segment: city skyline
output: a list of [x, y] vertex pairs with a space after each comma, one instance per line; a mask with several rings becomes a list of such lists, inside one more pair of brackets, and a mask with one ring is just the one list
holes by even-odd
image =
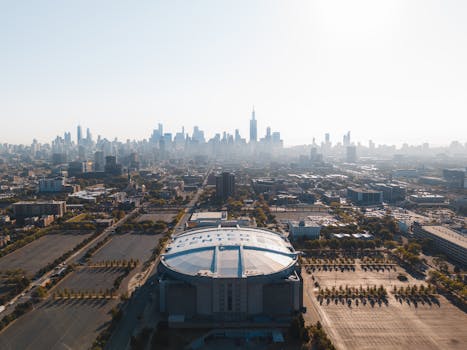
[[[170, 129], [165, 127], [163, 123], [159, 123], [144, 137], [140, 139], [132, 138], [119, 138], [114, 136], [97, 133], [94, 134], [88, 126], [85, 126], [85, 135], [83, 132], [83, 124], [75, 125], [76, 131], [67, 130], [60, 134], [56, 134], [51, 139], [42, 141], [37, 138], [33, 138], [30, 142], [22, 143], [15, 143], [1, 142], [0, 144], [21, 145], [28, 146], [35, 142], [46, 145], [55, 142], [59, 137], [66, 143], [78, 146], [84, 141], [90, 141], [95, 142], [101, 140], [124, 142], [138, 142], [147, 141], [151, 142], [155, 132], [161, 131], [165, 131], [159, 136], [170, 135], [171, 141], [176, 141], [177, 136], [183, 135], [185, 139], [201, 141], [198, 138], [201, 132], [202, 144], [214, 140], [219, 136], [221, 140], [231, 137], [235, 143], [253, 144], [259, 141], [270, 139], [281, 140], [282, 147], [289, 148], [300, 146], [312, 146], [322, 147], [328, 145], [346, 147], [352, 145], [363, 147], [393, 147], [400, 150], [406, 147], [417, 147], [444, 148], [452, 146], [454, 144], [467, 148], [467, 141], [455, 140], [454, 139], [445, 144], [433, 144], [428, 142], [416, 143], [412, 144], [407, 142], [400, 144], [386, 144], [370, 139], [366, 142], [357, 139], [353, 136], [350, 140], [351, 131], [350, 130], [340, 135], [335, 135], [327, 131], [322, 135], [313, 136], [308, 143], [292, 145], [286, 143], [281, 136], [281, 130], [273, 130], [272, 134], [270, 125], [258, 132], [256, 122], [259, 121], [255, 118], [249, 120], [249, 129], [243, 134], [238, 127], [232, 131], [228, 130], [219, 130], [211, 135], [206, 133], [202, 126], [196, 124], [190, 129], [183, 126], [175, 130]], [[257, 138], [253, 141], [251, 141], [254, 134]], [[255, 116], [254, 108], [251, 116]]]
[[[199, 124], [194, 124], [190, 129], [183, 125], [176, 129], [167, 128], [163, 122], [155, 123], [152, 129], [148, 130], [146, 135], [141, 138], [118, 137], [114, 135], [102, 134], [97, 132], [91, 132], [91, 128], [87, 125], [79, 124], [75, 125], [76, 131], [72, 132], [73, 128], [56, 133], [50, 139], [35, 137], [28, 141], [16, 143], [6, 142], [0, 142], [0, 144], [23, 145], [29, 145], [36, 141], [42, 144], [48, 144], [58, 137], [67, 142], [71, 142], [76, 145], [80, 145], [80, 140], [89, 140], [91, 135], [92, 141], [100, 139], [104, 140], [124, 142], [128, 140], [132, 142], [150, 141], [153, 136], [151, 134], [159, 128], [164, 128], [164, 134], [170, 134], [173, 141], [177, 134], [183, 134], [185, 138], [195, 139], [197, 133], [201, 132], [203, 136], [204, 142], [215, 139], [219, 135], [221, 140], [225, 137], [232, 137], [236, 143], [240, 138], [245, 143], [254, 143], [266, 138], [279, 137], [284, 147], [309, 146], [321, 146], [328, 143], [334, 146], [340, 145], [344, 147], [351, 145], [356, 145], [366, 147], [370, 145], [374, 147], [383, 146], [395, 147], [397, 149], [401, 149], [407, 146], [413, 147], [422, 146], [426, 146], [438, 148], [448, 147], [455, 143], [459, 144], [464, 147], [467, 143], [467, 140], [457, 139], [453, 139], [443, 144], [439, 144], [427, 142], [414, 143], [404, 142], [400, 144], [385, 144], [373, 139], [363, 140], [356, 139], [354, 135], [354, 130], [350, 130], [346, 131], [341, 134], [334, 134], [328, 131], [320, 135], [312, 135], [308, 142], [300, 144], [289, 144], [282, 138], [281, 130], [277, 130], [273, 129], [269, 126], [264, 126], [258, 130], [256, 112], [253, 106], [250, 120], [248, 120], [249, 126], [248, 128], [237, 127], [232, 130], [218, 130], [210, 134], [205, 133], [204, 127]], [[353, 139], [349, 142], [351, 131]], [[271, 130], [275, 131], [271, 134]], [[239, 130], [246, 130], [243, 132]]]
[[116, 136], [120, 139], [143, 139], [159, 120], [171, 131], [201, 125], [209, 136], [220, 130], [238, 130], [247, 136], [249, 108], [254, 104], [258, 112], [258, 133], [262, 134], [267, 126], [281, 131], [286, 146], [310, 143], [311, 139], [327, 132], [337, 136], [353, 129], [354, 137], [364, 143], [371, 139], [382, 144], [447, 144], [452, 140], [465, 141], [466, 115], [467, 46], [466, 3], [446, 0], [441, 8], [431, 1], [396, 1], [386, 4], [369, 1], [345, 2], [296, 2], [286, 5], [279, 2], [248, 1], [231, 4], [205, 1], [203, 6], [170, 2], [143, 2], [138, 6], [101, 2], [92, 5], [93, 16], [89, 15], [90, 3], [84, 1], [72, 5], [17, 3], [5, 5], [0, 16], [1, 45], [5, 54], [0, 57], [0, 113], [3, 123], [0, 129], [0, 142], [29, 143], [34, 137], [43, 142], [77, 124], [86, 125], [98, 134]]
[[293, 0], [154, 0], [44, 1], [19, 0], [0, 4], [0, 349], [73, 350], [205, 349], [386, 350], [464, 349], [467, 340], [467, 1], [463, 0]]

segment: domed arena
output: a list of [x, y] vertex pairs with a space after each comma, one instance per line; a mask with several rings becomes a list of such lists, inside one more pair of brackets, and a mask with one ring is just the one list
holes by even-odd
[[289, 316], [302, 308], [302, 281], [299, 273], [297, 253], [285, 237], [277, 233], [263, 229], [236, 227], [215, 227], [188, 231], [173, 238], [162, 257], [159, 265], [160, 285], [160, 303], [161, 311], [173, 316], [178, 316], [185, 320], [194, 318], [233, 321], [253, 320], [255, 316], [266, 316], [272, 320]]

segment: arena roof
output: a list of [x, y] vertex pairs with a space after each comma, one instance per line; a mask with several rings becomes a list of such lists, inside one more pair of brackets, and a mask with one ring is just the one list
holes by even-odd
[[277, 273], [293, 266], [297, 260], [297, 254], [289, 242], [278, 234], [271, 231], [249, 228], [238, 228], [213, 228], [194, 230], [176, 236], [167, 248], [167, 252], [162, 257], [162, 263], [169, 269], [182, 274], [193, 276], [207, 276], [221, 278], [245, 277]]

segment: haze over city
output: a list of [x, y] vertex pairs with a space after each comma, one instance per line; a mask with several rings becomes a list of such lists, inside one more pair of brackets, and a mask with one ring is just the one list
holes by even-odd
[[467, 64], [467, 4], [463, 1], [419, 1], [365, 1], [293, 1], [204, 1], [193, 3], [182, 2], [144, 1], [135, 4], [123, 1], [82, 1], [73, 3], [16, 1], [2, 4], [0, 15], [0, 77], [0, 115], [3, 123], [0, 132], [1, 142], [29, 144], [34, 137], [44, 143], [80, 124], [89, 126], [94, 132], [110, 139], [144, 139], [160, 121], [172, 132], [198, 125], [210, 136], [225, 130], [231, 133], [237, 128], [246, 136], [251, 107], [256, 106], [260, 135], [269, 126], [281, 132], [286, 146], [311, 143], [313, 136], [322, 141], [323, 133], [330, 132], [335, 142], [348, 130], [352, 130], [354, 139], [366, 144], [370, 139], [379, 144], [415, 144], [448, 145], [453, 139], [464, 143], [467, 126]]
[[0, 350], [71, 350], [279, 350], [466, 350], [467, 344], [467, 1], [397, 0], [392, 1], [358, 0], [265, 0], [17, 1], [0, 3]]

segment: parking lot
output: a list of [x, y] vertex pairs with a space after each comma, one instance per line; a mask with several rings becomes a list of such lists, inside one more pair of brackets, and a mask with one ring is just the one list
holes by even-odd
[[[464, 349], [467, 342], [467, 335], [464, 328], [467, 323], [467, 315], [441, 296], [437, 296], [437, 303], [418, 303], [416, 306], [412, 303], [398, 301], [391, 292], [394, 286], [420, 285], [426, 283], [422, 280], [416, 280], [408, 274], [408, 281], [402, 282], [396, 278], [399, 272], [405, 272], [399, 266], [396, 271], [363, 271], [358, 267], [353, 271], [316, 271], [311, 274], [303, 273], [304, 281], [304, 303], [308, 310], [305, 319], [309, 322], [321, 321], [337, 349], [449, 349]], [[312, 279], [312, 275], [322, 288], [329, 288], [343, 286], [384, 286], [388, 293], [388, 304], [382, 303], [373, 305], [360, 303], [357, 307], [354, 301], [351, 305], [333, 300], [329, 303], [319, 303], [316, 297], [317, 290]]]
[[155, 235], [139, 234], [134, 234], [126, 233], [128, 234], [116, 235], [105, 245], [91, 258], [91, 262], [95, 262], [109, 260], [122, 260], [139, 259], [140, 263], [142, 263], [150, 257], [153, 249], [157, 246], [159, 239], [163, 236], [160, 234]]
[[0, 268], [2, 271], [6, 270], [21, 269], [25, 271], [29, 277], [33, 276], [40, 269], [74, 247], [93, 233], [88, 233], [84, 234], [73, 234], [69, 233], [65, 234], [48, 234], [5, 256], [0, 259]]
[[112, 287], [116, 278], [124, 273], [121, 268], [110, 268], [106, 269], [102, 268], [82, 268], [73, 272], [68, 276], [58, 285], [57, 290], [62, 290], [66, 289], [76, 291], [104, 291]]
[[15, 322], [0, 334], [0, 350], [14, 350], [18, 349], [29, 350], [88, 350], [96, 337], [111, 318], [110, 311], [112, 307], [116, 306], [117, 301], [111, 300], [50, 300], [42, 304], [36, 309], [23, 316], [19, 322]]
[[137, 222], [148, 221], [154, 221], [152, 222], [163, 221], [169, 223], [173, 220], [178, 213], [177, 211], [162, 211], [160, 212], [145, 214], [140, 215], [136, 220]]

